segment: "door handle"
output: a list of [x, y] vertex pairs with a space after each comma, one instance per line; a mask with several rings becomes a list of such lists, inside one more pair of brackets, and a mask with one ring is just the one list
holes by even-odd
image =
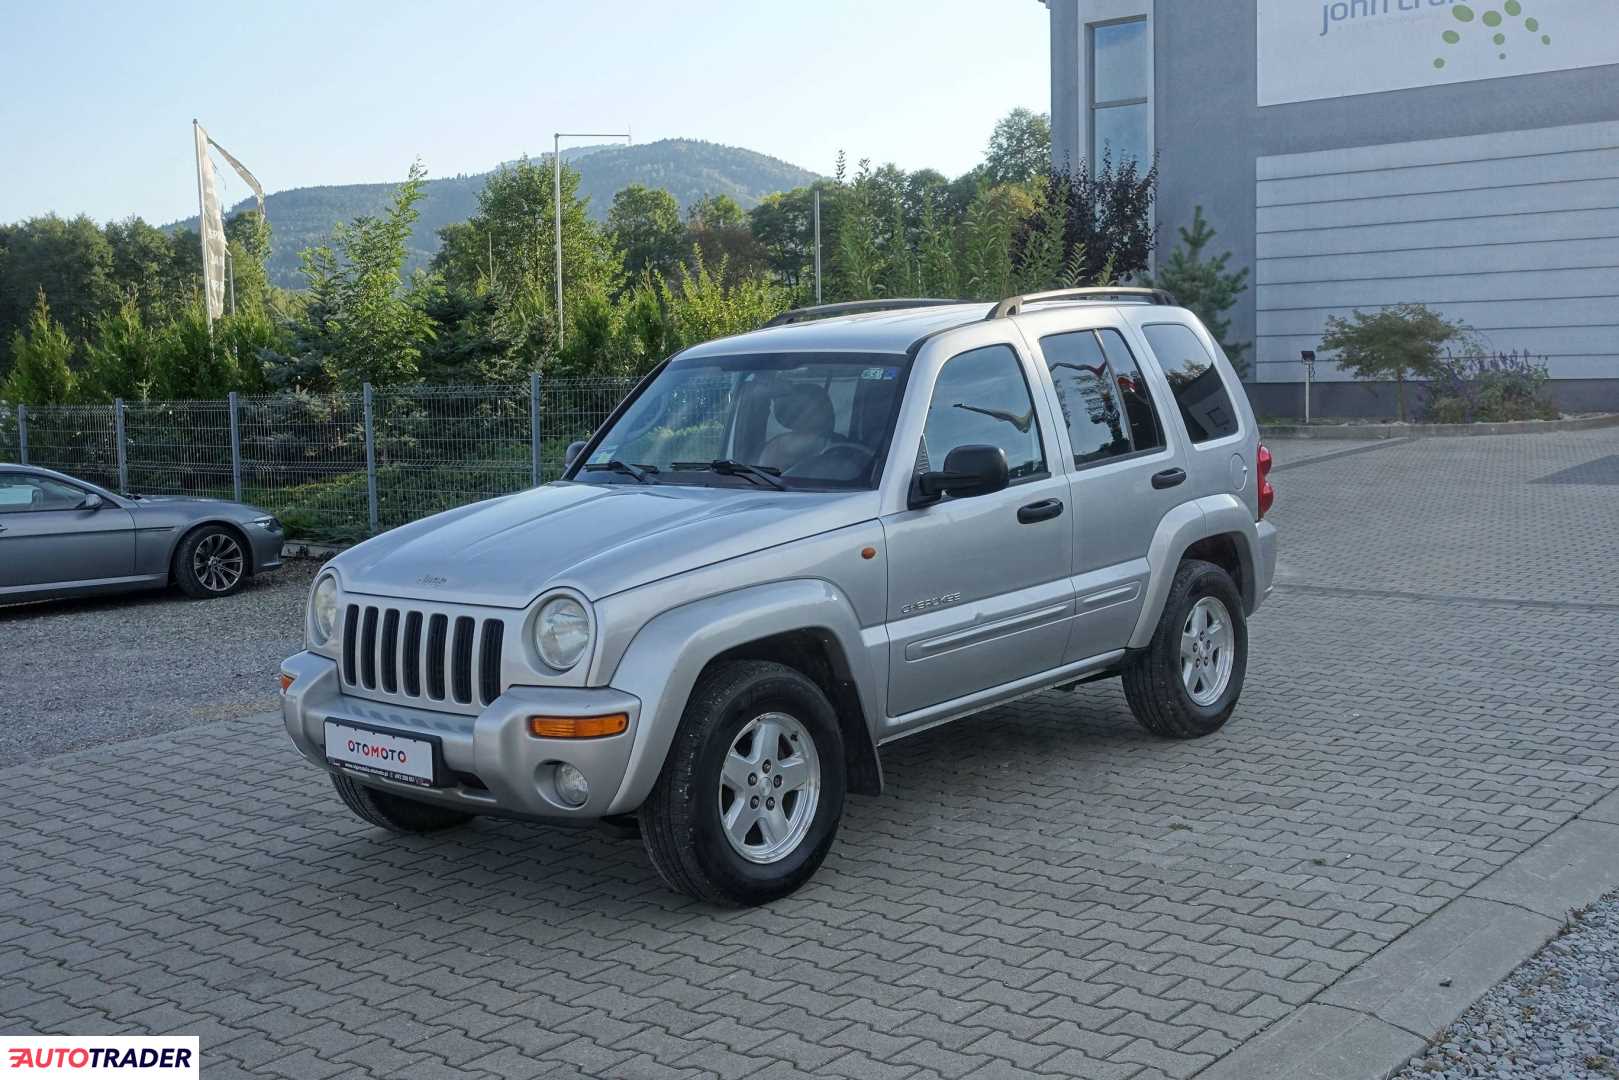
[[1178, 468], [1172, 468], [1155, 473], [1151, 479], [1152, 486], [1156, 489], [1167, 489], [1178, 485], [1185, 481], [1187, 475], [1184, 469]]
[[1021, 507], [1017, 513], [1018, 521], [1023, 524], [1029, 524], [1052, 519], [1062, 515], [1064, 506], [1061, 500], [1053, 498], [1032, 503]]

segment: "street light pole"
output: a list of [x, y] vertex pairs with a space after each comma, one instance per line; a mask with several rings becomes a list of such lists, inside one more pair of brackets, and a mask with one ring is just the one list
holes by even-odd
[[820, 189], [817, 185], [813, 191], [813, 236], [815, 300], [817, 305], [822, 304], [822, 263], [821, 240], [821, 204]]
[[560, 174], [560, 140], [565, 137], [576, 138], [622, 138], [632, 142], [631, 133], [605, 133], [555, 132], [554, 137], [553, 162], [554, 192], [556, 307], [558, 342], [559, 350], [565, 343], [565, 334], [563, 310], [563, 256], [561, 212], [562, 208]]

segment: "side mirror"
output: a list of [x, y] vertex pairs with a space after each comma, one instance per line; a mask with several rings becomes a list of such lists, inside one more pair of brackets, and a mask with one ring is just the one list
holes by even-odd
[[990, 494], [1005, 489], [1009, 483], [1009, 471], [1004, 449], [988, 445], [966, 445], [955, 448], [947, 455], [943, 470], [923, 473], [914, 480], [910, 503], [911, 509], [932, 502], [945, 495], [955, 498], [963, 498]]
[[587, 440], [573, 441], [567, 446], [564, 457], [564, 467], [571, 467], [585, 448], [587, 444]]
[[92, 492], [86, 494], [84, 498], [78, 503], [76, 509], [83, 510], [92, 511], [101, 509], [106, 503], [102, 496], [96, 493]]

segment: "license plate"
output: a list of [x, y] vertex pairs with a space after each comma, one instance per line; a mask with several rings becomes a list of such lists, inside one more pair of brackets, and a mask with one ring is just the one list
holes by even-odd
[[330, 720], [325, 723], [325, 747], [328, 760], [346, 769], [375, 775], [420, 786], [435, 786], [435, 742], [358, 727]]

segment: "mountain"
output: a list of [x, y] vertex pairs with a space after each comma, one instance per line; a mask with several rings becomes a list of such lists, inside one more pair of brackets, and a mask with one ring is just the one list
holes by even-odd
[[[775, 158], [744, 149], [697, 140], [671, 139], [629, 146], [600, 145], [563, 149], [563, 160], [581, 174], [580, 192], [594, 217], [604, 221], [615, 193], [633, 183], [669, 190], [684, 210], [706, 194], [727, 194], [748, 209], [766, 195], [811, 183], [818, 175]], [[272, 227], [273, 247], [267, 268], [272, 282], [283, 287], [301, 287], [300, 251], [327, 241], [334, 224], [363, 215], [384, 214], [397, 183], [322, 185], [267, 194], [266, 213]], [[438, 229], [473, 216], [488, 173], [426, 180], [405, 272], [427, 265], [438, 248]], [[170, 226], [196, 229], [196, 216]], [[253, 206], [251, 198], [236, 205], [227, 214]]]

